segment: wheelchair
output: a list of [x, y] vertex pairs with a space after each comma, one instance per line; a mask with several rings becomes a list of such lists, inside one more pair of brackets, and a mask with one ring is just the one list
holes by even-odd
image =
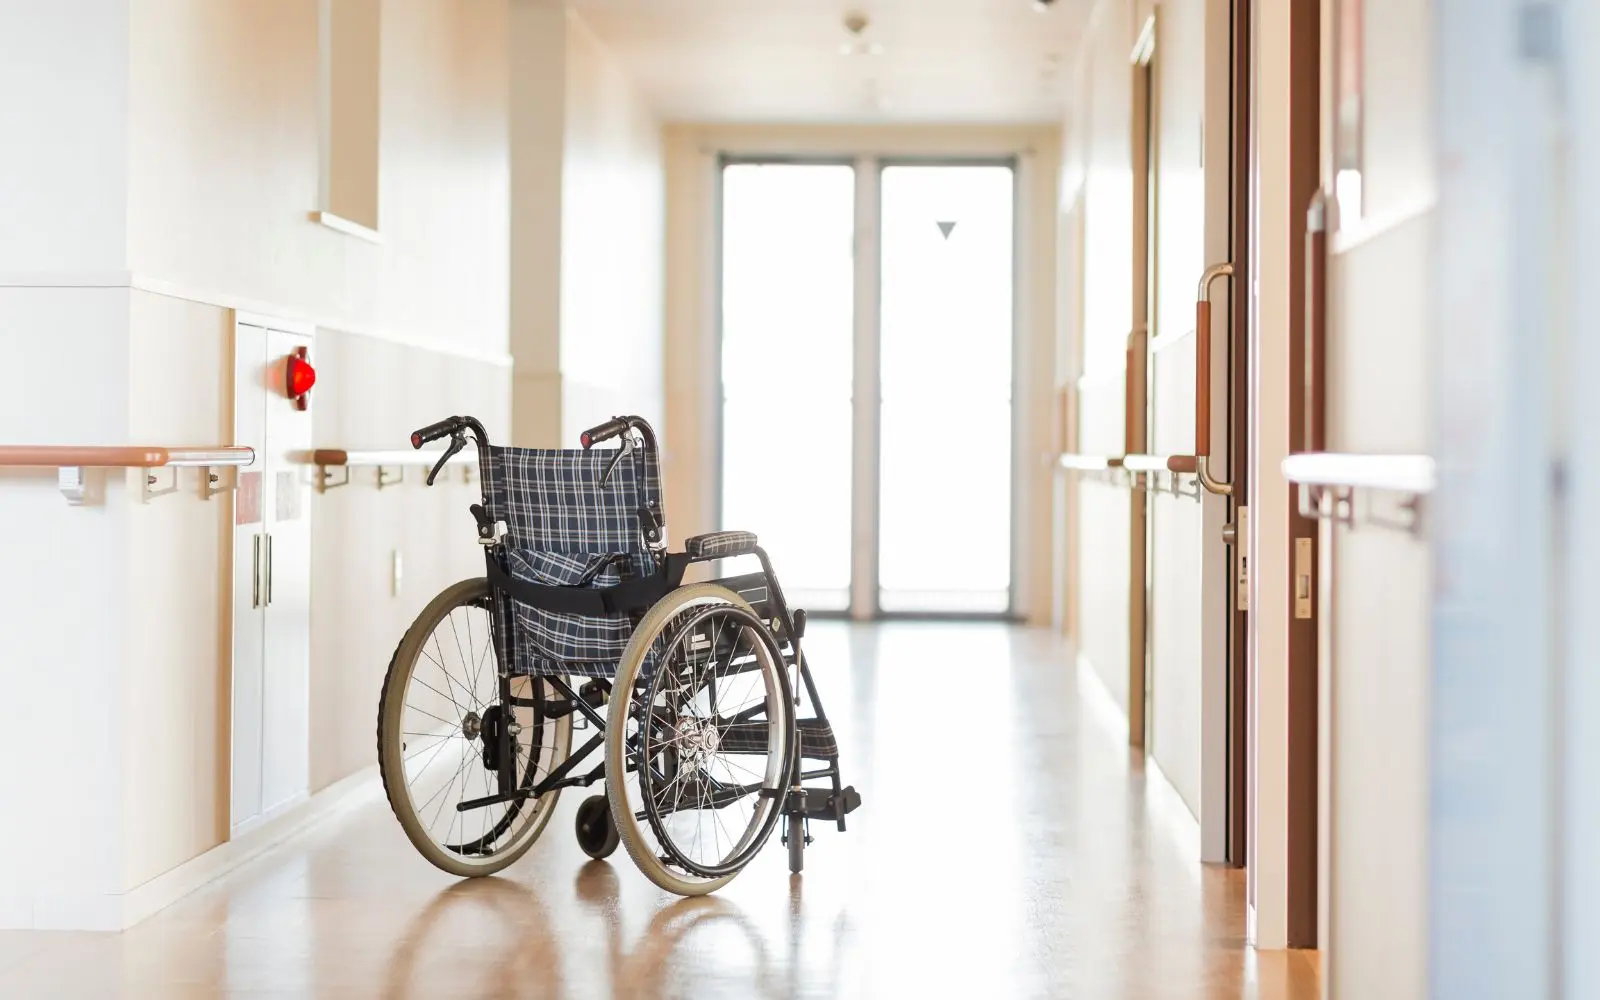
[[[483, 503], [471, 505], [487, 572], [449, 587], [430, 602], [403, 636], [390, 662], [380, 697], [377, 740], [382, 782], [392, 810], [413, 845], [432, 865], [459, 877], [485, 876], [501, 871], [525, 854], [548, 825], [562, 789], [604, 783], [604, 793], [587, 797], [576, 811], [576, 840], [590, 858], [607, 858], [620, 843], [645, 875], [662, 889], [685, 896], [709, 894], [731, 881], [778, 831], [793, 873], [801, 872], [811, 821], [832, 822], [842, 831], [861, 796], [841, 783], [838, 746], [802, 650], [806, 612], [788, 607], [766, 552], [750, 532], [720, 531], [687, 539], [683, 552], [669, 554], [655, 433], [639, 416], [617, 417], [582, 434], [580, 450], [492, 447], [479, 420], [456, 415], [413, 433], [413, 448], [447, 437], [449, 445], [426, 479], [429, 485], [472, 435], [478, 454]], [[687, 586], [681, 582], [689, 564], [746, 556], [758, 558], [760, 571]], [[593, 730], [574, 750], [574, 731]]]

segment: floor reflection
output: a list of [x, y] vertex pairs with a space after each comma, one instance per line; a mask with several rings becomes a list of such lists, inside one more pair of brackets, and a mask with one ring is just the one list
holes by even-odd
[[536, 892], [510, 880], [492, 877], [461, 882], [443, 891], [408, 924], [387, 964], [383, 996], [400, 999], [459, 995], [527, 1000], [556, 1000], [565, 996], [557, 938]]
[[802, 877], [792, 878], [777, 842], [715, 897], [685, 900], [660, 892], [619, 852], [603, 863], [587, 860], [574, 841], [573, 819], [584, 792], [564, 796], [539, 844], [501, 877], [461, 882], [435, 871], [416, 855], [380, 797], [295, 839], [121, 935], [0, 933], [0, 996], [8, 1000], [196, 1000], [215, 997], [638, 1000], [897, 1000], [901, 998], [1176, 1000], [1239, 998], [1310, 1000], [1320, 993], [1314, 964], [1287, 953], [1255, 956], [1245, 947], [1244, 875], [1198, 865], [1198, 834], [1186, 806], [1127, 749], [1100, 692], [1080, 686], [1068, 650], [1051, 634], [996, 625], [903, 624], [864, 626], [818, 621], [807, 640], [844, 755], [845, 776], [865, 798], [845, 833], [819, 828]]

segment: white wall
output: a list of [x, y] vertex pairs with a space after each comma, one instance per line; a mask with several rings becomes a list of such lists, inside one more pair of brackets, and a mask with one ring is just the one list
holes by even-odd
[[525, 446], [573, 446], [581, 430], [619, 414], [641, 414], [661, 431], [665, 419], [663, 346], [666, 177], [661, 125], [620, 63], [577, 15], [553, 0], [516, 0], [511, 11], [512, 46], [518, 54], [512, 68], [511, 131], [511, 347], [515, 360], [512, 443]]
[[[1333, 998], [1412, 998], [1425, 995], [1427, 978], [1428, 760], [1431, 560], [1427, 544], [1402, 533], [1368, 527], [1331, 533], [1332, 590], [1320, 596], [1329, 639], [1321, 653], [1329, 686], [1331, 813], [1325, 820], [1330, 846], [1327, 978]], [[1430, 208], [1435, 197], [1431, 82], [1432, 49], [1427, 0], [1366, 4], [1365, 219], [1344, 218], [1328, 239], [1327, 448], [1342, 452], [1425, 453], [1431, 451], [1428, 288], [1432, 255]]]
[[[1060, 201], [1075, 206], [1073, 227], [1081, 242], [1076, 251], [1081, 270], [1066, 276], [1074, 333], [1072, 345], [1076, 452], [1118, 456], [1124, 451], [1125, 343], [1131, 324], [1132, 152], [1129, 139], [1132, 98], [1130, 55], [1135, 40], [1132, 4], [1111, 2], [1097, 4], [1076, 69], [1064, 139]], [[1076, 525], [1066, 547], [1076, 564], [1076, 642], [1079, 656], [1090, 665], [1124, 711], [1128, 709], [1130, 544], [1131, 501], [1127, 490], [1090, 480], [1076, 486]]]
[[0, 259], [0, 274], [7, 284], [48, 283], [41, 280], [57, 272], [116, 272], [126, 269], [128, 128], [127, 107], [129, 0], [77, 0], [71, 3], [9, 3], [0, 7], [0, 135], [5, 136], [6, 156], [0, 156]]
[[[14, 375], [12, 389], [0, 398], [0, 441], [22, 445], [124, 441], [128, 401], [128, 289], [116, 286], [126, 268], [127, 2], [89, 0], [75, 5], [11, 4], [0, 10], [0, 124], [8, 151], [0, 159], [0, 346]], [[54, 470], [0, 471], [0, 786], [11, 821], [0, 823], [0, 926], [108, 926], [115, 918], [104, 894], [120, 883], [124, 844], [117, 835], [123, 778], [115, 762], [122, 742], [119, 665], [126, 634], [125, 588], [130, 555], [125, 522], [131, 478], [116, 474], [91, 478], [100, 504], [92, 508], [69, 509], [55, 487]], [[66, 717], [85, 741], [74, 753], [42, 754], [40, 748], [59, 745]]]
[[661, 126], [618, 61], [576, 15], [568, 15], [566, 101], [561, 230], [560, 361], [562, 380], [561, 441], [570, 447], [582, 430], [618, 414], [641, 414], [661, 432], [665, 416], [663, 362], [665, 179]]
[[1249, 491], [1250, 624], [1249, 633], [1249, 857], [1250, 901], [1255, 913], [1255, 940], [1259, 947], [1282, 948], [1288, 944], [1288, 888], [1289, 632], [1288, 577], [1289, 493], [1280, 465], [1289, 450], [1289, 338], [1291, 334], [1291, 214], [1305, 208], [1291, 204], [1290, 152], [1291, 94], [1291, 16], [1288, 4], [1256, 7], [1252, 53], [1254, 137], [1250, 168], [1253, 193], [1252, 245], [1243, 288], [1250, 317], [1250, 387], [1254, 403], [1250, 431], [1251, 481]]
[[[1156, 178], [1155, 283], [1151, 290], [1151, 452], [1160, 456], [1194, 452], [1195, 285], [1207, 264], [1208, 191], [1201, 131], [1207, 100], [1206, 0], [1168, 0], [1157, 7], [1155, 161]], [[1201, 813], [1201, 757], [1202, 639], [1209, 634], [1202, 613], [1203, 587], [1202, 540], [1204, 505], [1194, 499], [1164, 493], [1150, 498], [1151, 596], [1150, 634], [1152, 687], [1150, 749], [1166, 775], [1197, 818]], [[1209, 128], [1225, 135], [1226, 121], [1212, 121]], [[1221, 506], [1222, 499], [1207, 496], [1202, 503]], [[1217, 309], [1219, 333], [1227, 312]]]
[[519, 56], [511, 62], [510, 124], [510, 346], [514, 361], [511, 444], [528, 447], [552, 447], [560, 444], [562, 401], [560, 365], [560, 330], [562, 303], [563, 184], [565, 149], [568, 30], [566, 10], [555, 0], [514, 0], [510, 13], [510, 47]]
[[[1207, 170], [1215, 143], [1226, 138], [1225, 120], [1202, 127], [1212, 97], [1206, 41], [1208, 6], [1203, 0], [1178, 0], [1156, 5], [1140, 0], [1103, 0], [1097, 5], [1079, 59], [1066, 132], [1067, 151], [1061, 181], [1063, 203], [1074, 204], [1081, 223], [1082, 290], [1074, 305], [1080, 331], [1075, 451], [1120, 456], [1124, 446], [1126, 340], [1133, 325], [1134, 95], [1131, 53], [1147, 18], [1156, 15], [1154, 97], [1154, 279], [1150, 291], [1151, 453], [1165, 455], [1193, 453], [1194, 303], [1196, 283], [1206, 264], [1220, 258], [1214, 179]], [[1150, 497], [1149, 621], [1150, 722], [1145, 745], [1196, 818], [1202, 813], [1202, 715], [1204, 639], [1222, 643], [1221, 603], [1208, 604], [1206, 570], [1208, 527], [1220, 527], [1222, 500], [1207, 497], [1205, 504], [1166, 493]], [[1078, 649], [1119, 704], [1129, 706], [1129, 490], [1086, 480], [1077, 487], [1075, 558]]]
[[[0, 11], [0, 119], [22, 156], [0, 157], [0, 342], [35, 374], [0, 404], [0, 442], [197, 445], [226, 443], [232, 429], [232, 312], [238, 308], [315, 325], [313, 417], [318, 446], [392, 449], [416, 426], [452, 412], [473, 412], [502, 435], [509, 433], [508, 287], [510, 50], [507, 2], [388, 1], [382, 10], [381, 243], [363, 240], [314, 223], [319, 181], [317, 0], [151, 0], [135, 7], [90, 1]], [[0, 475], [0, 754], [49, 763], [49, 769], [0, 767], [0, 788], [20, 814], [57, 818], [0, 828], [0, 925], [121, 927], [125, 893], [216, 845], [226, 836], [229, 654], [226, 583], [230, 576], [229, 499], [200, 500], [190, 472], [180, 493], [140, 505], [135, 473], [109, 475], [96, 504], [69, 509], [47, 471]], [[375, 491], [359, 471], [354, 484], [313, 503], [312, 789], [370, 765], [379, 679], [403, 627], [432, 593], [476, 569], [465, 485]], [[70, 710], [80, 750], [40, 757], [32, 750], [65, 738], [39, 729]], [[391, 597], [387, 570], [393, 550], [405, 555], [405, 587]]]

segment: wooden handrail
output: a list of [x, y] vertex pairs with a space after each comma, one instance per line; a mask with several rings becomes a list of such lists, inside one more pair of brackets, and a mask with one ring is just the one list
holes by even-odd
[[256, 454], [252, 448], [241, 446], [221, 446], [202, 448], [139, 446], [30, 446], [0, 445], [0, 467], [35, 468], [152, 468], [175, 467], [239, 467], [253, 464]]
[[1432, 494], [1436, 486], [1435, 460], [1428, 455], [1409, 454], [1301, 453], [1284, 458], [1281, 468], [1286, 478], [1297, 485], [1357, 489], [1369, 489], [1420, 495]]

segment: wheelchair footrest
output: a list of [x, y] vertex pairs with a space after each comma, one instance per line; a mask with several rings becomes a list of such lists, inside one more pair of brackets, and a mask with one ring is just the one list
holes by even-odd
[[820, 788], [809, 788], [791, 793], [789, 811], [803, 814], [807, 819], [828, 820], [839, 820], [861, 806], [861, 797], [852, 785], [835, 792]]
[[[824, 719], [802, 719], [797, 721], [802, 756], [809, 759], [836, 760], [839, 755], [837, 742], [830, 724]], [[767, 752], [767, 722], [762, 720], [733, 723], [719, 734], [721, 749], [731, 753], [761, 754]]]

